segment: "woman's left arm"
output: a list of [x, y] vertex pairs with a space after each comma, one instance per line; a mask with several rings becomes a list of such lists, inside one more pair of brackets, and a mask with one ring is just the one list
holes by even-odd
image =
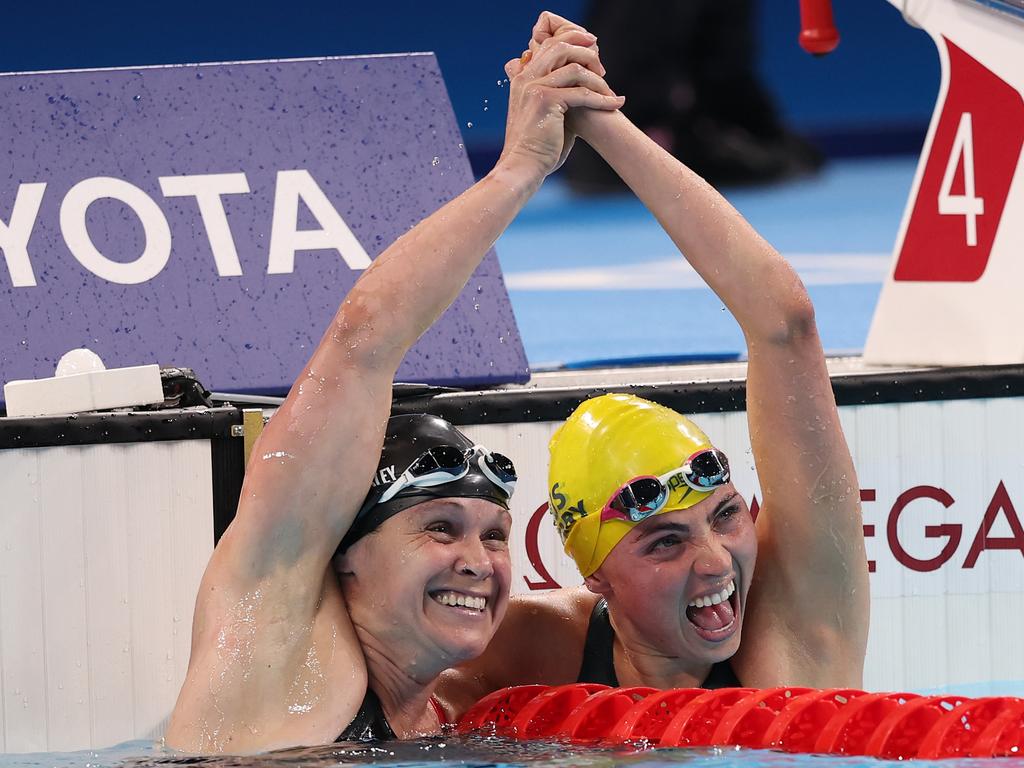
[[749, 639], [733, 662], [747, 685], [805, 684], [822, 686], [859, 685], [866, 646], [869, 611], [868, 579], [857, 478], [838, 414], [809, 295], [794, 270], [719, 193], [634, 126], [621, 112], [571, 111], [569, 127], [597, 150], [646, 205], [698, 273], [726, 305], [741, 326], [748, 348], [747, 408], [752, 446], [764, 501], [757, 522], [760, 553], [743, 629]]

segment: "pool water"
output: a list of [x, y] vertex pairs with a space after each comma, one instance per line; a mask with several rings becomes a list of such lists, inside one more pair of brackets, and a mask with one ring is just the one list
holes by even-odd
[[[864, 757], [840, 757], [816, 755], [797, 755], [771, 751], [734, 748], [670, 749], [591, 748], [555, 741], [519, 742], [501, 738], [471, 737], [432, 737], [419, 740], [370, 744], [342, 744], [287, 750], [256, 756], [237, 757], [231, 756], [205, 757], [181, 755], [148, 741], [128, 742], [108, 749], [66, 753], [43, 753], [0, 756], [0, 768], [144, 768], [151, 766], [230, 766], [240, 768], [324, 768], [337, 765], [400, 766], [406, 768], [447, 764], [472, 768], [501, 768], [515, 766], [602, 768], [657, 768], [686, 765], [690, 768], [725, 768], [733, 766], [745, 768], [840, 768], [859, 766], [882, 768], [901, 763]], [[913, 761], [915, 766], [993, 766], [993, 760]]]

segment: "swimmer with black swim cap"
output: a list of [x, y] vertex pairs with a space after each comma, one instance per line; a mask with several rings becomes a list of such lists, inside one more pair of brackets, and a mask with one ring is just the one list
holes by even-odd
[[[756, 522], [733, 484], [728, 459], [692, 421], [665, 406], [628, 395], [607, 395], [582, 402], [550, 442], [549, 505], [566, 552], [577, 564], [584, 586], [515, 597], [500, 630], [484, 655], [445, 674], [441, 692], [453, 710], [463, 711], [488, 692], [511, 685], [586, 682], [661, 688], [743, 686], [859, 687], [862, 679], [869, 615], [868, 575], [856, 474], [837, 411], [809, 296], [793, 268], [709, 185], [633, 125], [624, 114], [575, 109], [568, 117], [569, 129], [595, 149], [651, 211], [689, 263], [729, 309], [743, 331], [748, 351], [746, 403], [751, 449], [761, 488], [761, 506]], [[530, 50], [544, 43], [550, 30], [533, 35]]]
[[[453, 535], [441, 526], [464, 526], [477, 508], [485, 518], [494, 519], [495, 529], [486, 534], [497, 546], [492, 577], [483, 581], [480, 565], [467, 560], [455, 566], [462, 571], [462, 582], [453, 580], [442, 556], [427, 590], [427, 597], [444, 608], [436, 608], [428, 602], [424, 617], [434, 616], [447, 634], [468, 615], [469, 620], [461, 630], [462, 644], [477, 643], [453, 655], [453, 661], [462, 655], [478, 655], [494, 631], [493, 623], [481, 623], [480, 618], [489, 615], [499, 617], [504, 614], [510, 577], [506, 543], [508, 538], [508, 509], [517, 478], [514, 466], [509, 458], [485, 450], [444, 419], [426, 414], [390, 417], [372, 487], [339, 547], [334, 561], [357, 635], [362, 632], [365, 646], [388, 641], [395, 625], [388, 614], [381, 613], [376, 597], [382, 593], [409, 595], [409, 614], [415, 614], [417, 595], [406, 590], [389, 591], [387, 570], [409, 584], [409, 573], [398, 567], [387, 569], [388, 560], [410, 563], [400, 555], [403, 541], [394, 533], [422, 527], [436, 530], [439, 539]], [[369, 687], [360, 708], [336, 741], [362, 741], [396, 738], [374, 687]], [[402, 625], [402, 634], [418, 628], [423, 636], [429, 636], [437, 629], [431, 621], [418, 626]], [[436, 697], [428, 699], [440, 725], [448, 721]], [[421, 545], [414, 568], [431, 564]], [[407, 513], [407, 519], [393, 522], [383, 533], [380, 528], [401, 513]], [[358, 546], [369, 536], [369, 547]], [[473, 500], [468, 506], [456, 500]], [[370, 534], [382, 534], [378, 542]]]
[[[509, 107], [504, 150], [492, 172], [390, 245], [360, 277], [339, 308], [310, 361], [254, 448], [234, 521], [219, 542], [204, 575], [196, 605], [189, 669], [166, 735], [167, 745], [197, 753], [246, 753], [353, 738], [410, 737], [438, 732], [450, 716], [433, 695], [441, 671], [482, 653], [505, 613], [511, 578], [508, 506], [516, 478], [510, 461], [475, 444], [446, 422], [426, 415], [389, 419], [394, 375], [410, 347], [457, 296], [492, 245], [549, 174], [563, 162], [573, 143], [564, 116], [575, 107], [615, 111], [624, 103], [605, 83], [594, 36], [572, 25], [550, 36], [509, 84]], [[536, 28], [550, 28], [557, 18], [543, 15]]]

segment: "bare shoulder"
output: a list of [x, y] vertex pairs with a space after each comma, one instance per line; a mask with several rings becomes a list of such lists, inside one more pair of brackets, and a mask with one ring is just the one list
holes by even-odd
[[512, 597], [508, 613], [497, 635], [518, 649], [517, 657], [530, 661], [545, 679], [529, 682], [548, 682], [555, 678], [554, 668], [563, 672], [570, 666], [573, 680], [578, 668], [591, 612], [598, 598], [583, 587], [575, 587]]
[[583, 587], [578, 587], [514, 596], [500, 627], [483, 655], [444, 673], [437, 693], [452, 717], [457, 717], [481, 697], [501, 688], [515, 685], [536, 684], [558, 685], [575, 681], [582, 661], [582, 653], [590, 614], [598, 598]]

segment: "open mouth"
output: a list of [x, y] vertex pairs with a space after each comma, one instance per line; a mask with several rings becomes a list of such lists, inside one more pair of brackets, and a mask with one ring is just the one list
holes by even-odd
[[731, 636], [735, 629], [738, 597], [733, 579], [721, 591], [698, 597], [687, 605], [686, 616], [701, 638], [714, 642], [719, 642]]
[[436, 602], [442, 605], [474, 614], [481, 614], [486, 610], [488, 602], [487, 597], [470, 595], [454, 591], [435, 591], [428, 594]]

